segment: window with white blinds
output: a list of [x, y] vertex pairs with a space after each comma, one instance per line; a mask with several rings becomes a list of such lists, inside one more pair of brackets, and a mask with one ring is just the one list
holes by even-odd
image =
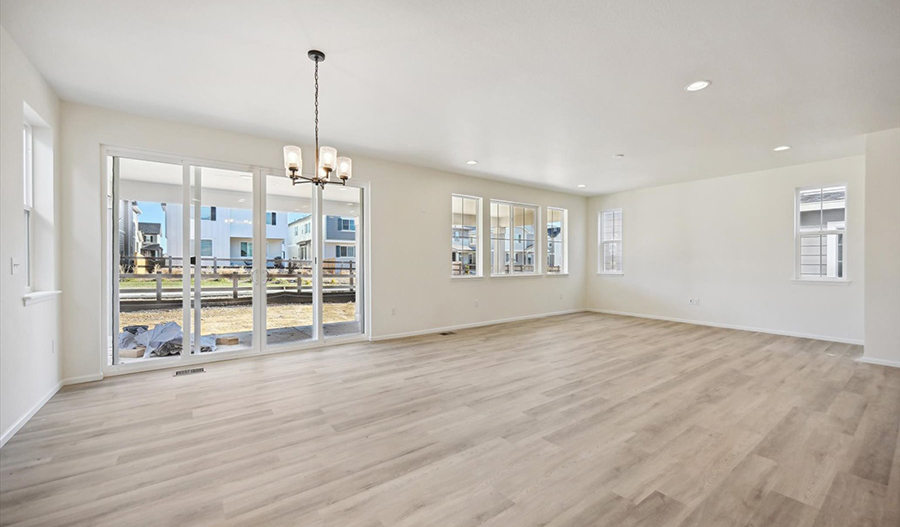
[[538, 208], [534, 206], [493, 200], [490, 202], [491, 210], [491, 276], [538, 274], [538, 262], [536, 254], [537, 242]]
[[797, 268], [797, 279], [818, 280], [846, 279], [845, 251], [846, 233], [846, 213], [847, 191], [846, 184], [833, 186], [798, 189], [796, 193], [796, 232]]
[[600, 237], [599, 256], [599, 272], [605, 274], [621, 274], [623, 271], [623, 225], [622, 220], [623, 216], [621, 208], [613, 210], [605, 210], [600, 213], [599, 226]]

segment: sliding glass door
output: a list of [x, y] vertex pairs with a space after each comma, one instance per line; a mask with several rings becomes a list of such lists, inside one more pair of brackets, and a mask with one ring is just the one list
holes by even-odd
[[324, 337], [333, 337], [352, 335], [357, 335], [363, 332], [361, 277], [359, 271], [363, 255], [360, 242], [363, 231], [362, 213], [363, 201], [362, 189], [348, 186], [329, 186], [321, 191], [322, 196], [319, 216], [322, 236], [322, 314]]
[[[253, 289], [256, 265], [254, 260], [255, 218], [253, 203], [253, 175], [251, 171], [238, 171], [191, 165], [192, 191], [192, 206], [190, 222], [190, 238], [192, 274], [192, 317], [193, 329], [190, 350], [192, 354], [249, 349], [253, 347], [254, 315]], [[265, 254], [265, 243], [259, 247]]]
[[[289, 179], [282, 174], [269, 174], [265, 176], [266, 229], [275, 246], [280, 247], [282, 256], [266, 260], [265, 308], [266, 345], [271, 346], [288, 346], [313, 340], [317, 338], [313, 297], [315, 276], [314, 269], [315, 259], [313, 200], [313, 188], [309, 185], [294, 186]], [[277, 223], [283, 219], [283, 227]]]
[[112, 157], [107, 160], [111, 171], [110, 183], [112, 188], [111, 227], [112, 256], [111, 267], [112, 315], [109, 359], [112, 364], [138, 361], [151, 356], [162, 356], [150, 342], [152, 336], [155, 343], [180, 337], [185, 323], [191, 319], [183, 315], [190, 298], [190, 262], [184, 258], [183, 230], [185, 194], [183, 166], [179, 164], [149, 160]]
[[364, 259], [364, 188], [330, 185], [324, 190], [309, 184], [293, 185], [283, 173], [250, 167], [243, 168], [155, 156], [108, 156], [111, 202], [109, 222], [112, 249], [111, 276], [111, 335], [108, 364], [113, 365], [241, 351], [294, 348], [331, 339], [365, 334]]

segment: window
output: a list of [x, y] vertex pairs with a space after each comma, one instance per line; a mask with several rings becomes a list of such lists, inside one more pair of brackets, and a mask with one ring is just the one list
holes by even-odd
[[566, 243], [567, 235], [567, 210], [556, 208], [547, 208], [547, 272], [551, 274], [564, 274], [568, 272], [567, 265], [567, 247]]
[[266, 224], [269, 225], [275, 226], [276, 224], [276, 212], [266, 212]]
[[336, 248], [335, 256], [339, 258], [346, 257], [351, 257], [349, 258], [355, 257], [355, 246], [345, 246], [337, 245]]
[[452, 213], [451, 226], [451, 276], [459, 277], [466, 276], [481, 276], [479, 261], [479, 250], [480, 241], [479, 237], [481, 218], [481, 198], [461, 195], [452, 195], [451, 204]]
[[201, 239], [201, 243], [200, 252], [201, 257], [213, 257], [213, 241], [210, 239]]
[[303, 225], [303, 233], [306, 234], [310, 234], [311, 230], [311, 222], [308, 222]]
[[600, 259], [599, 272], [606, 274], [622, 274], [623, 270], [623, 234], [622, 211], [620, 208], [615, 210], [601, 211], [599, 228], [600, 232]]
[[201, 209], [201, 220], [216, 221], [216, 207], [210, 207], [202, 206]]
[[846, 279], [845, 253], [846, 219], [846, 205], [847, 189], [845, 185], [799, 189], [796, 193], [796, 212], [797, 278], [812, 280]]
[[491, 274], [496, 276], [523, 274], [536, 274], [538, 269], [536, 254], [536, 238], [538, 219], [538, 209], [534, 206], [491, 200]]
[[352, 219], [339, 218], [338, 227], [340, 231], [355, 231], [355, 221]]
[[299, 235], [299, 226], [295, 226], [294, 229], [294, 235], [297, 236]]
[[240, 251], [241, 257], [253, 257], [253, 246], [252, 242], [241, 241], [240, 244]]
[[31, 125], [24, 123], [23, 136], [23, 173], [24, 207], [25, 248], [24, 259], [24, 269], [26, 281], [26, 289], [30, 292], [33, 288], [32, 270], [33, 250], [33, 227], [32, 223], [33, 213], [33, 192], [34, 172], [33, 131]]

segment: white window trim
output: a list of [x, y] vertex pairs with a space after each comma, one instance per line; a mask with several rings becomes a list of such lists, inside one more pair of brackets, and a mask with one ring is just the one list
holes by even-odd
[[[496, 278], [544, 276], [541, 261], [542, 255], [540, 249], [543, 237], [540, 232], [541, 226], [545, 226], [542, 217], [542, 207], [537, 205], [499, 199], [490, 199], [489, 206], [495, 203], [509, 205], [511, 208], [516, 206], [529, 208], [533, 210], [535, 219], [534, 228], [535, 233], [534, 248], [534, 270], [530, 272], [516, 272], [511, 265], [509, 273], [495, 273], [493, 267], [493, 259], [491, 258], [490, 266], [491, 268], [490, 277]], [[514, 226], [512, 222], [508, 231], [508, 236], [507, 241], [509, 241], [513, 258], [515, 252], [512, 248], [514, 247], [515, 240], [513, 236], [514, 232]], [[489, 235], [493, 225], [490, 225], [489, 231]], [[493, 236], [491, 236], [491, 242], [493, 242]]]
[[[624, 227], [621, 230], [621, 236], [619, 240], [605, 240], [603, 235], [604, 231], [603, 218], [605, 213], [612, 213], [619, 212], [622, 216], [622, 224], [624, 225], [624, 213], [622, 208], [616, 208], [612, 209], [603, 209], [598, 214], [598, 243], [597, 247], [598, 251], [598, 269], [597, 274], [619, 276], [624, 275]], [[620, 245], [620, 270], [605, 270], [603, 257], [604, 253], [603, 249], [605, 244], [616, 242]]]
[[483, 205], [483, 199], [478, 196], [469, 195], [458, 193], [451, 193], [450, 221], [451, 231], [453, 226], [453, 208], [452, 201], [454, 197], [458, 197], [466, 199], [472, 199], [476, 200], [476, 217], [475, 221], [476, 229], [476, 248], [475, 252], [476, 274], [472, 275], [454, 275], [452, 269], [452, 234], [451, 237], [451, 272], [450, 276], [451, 280], [462, 280], [482, 278], [484, 276], [483, 255], [482, 247], [483, 237], [482, 233], [483, 229], [483, 215], [482, 211]]
[[34, 285], [34, 195], [34, 138], [32, 125], [26, 122], [23, 125], [23, 204], [24, 208], [23, 215], [28, 217], [24, 220], [25, 236], [25, 263], [24, 267], [25, 277], [25, 292], [30, 293], [35, 290]]
[[[794, 275], [791, 281], [804, 284], [827, 285], [845, 285], [850, 283], [849, 272], [849, 259], [848, 230], [850, 203], [849, 197], [850, 193], [849, 186], [846, 182], [836, 182], [836, 183], [816, 185], [795, 188], [793, 202], [794, 200]], [[802, 192], [818, 189], [844, 186], [845, 193], [844, 208], [844, 231], [816, 231], [821, 234], [836, 233], [843, 234], [842, 244], [843, 248], [842, 277], [805, 277], [801, 276], [800, 239], [800, 204], [799, 197]], [[812, 232], [807, 234], [816, 234]]]

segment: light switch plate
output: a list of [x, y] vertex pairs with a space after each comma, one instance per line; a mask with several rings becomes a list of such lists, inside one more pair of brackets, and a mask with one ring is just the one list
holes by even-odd
[[11, 257], [11, 274], [15, 275], [19, 273], [21, 266], [20, 258], [16, 257]]

